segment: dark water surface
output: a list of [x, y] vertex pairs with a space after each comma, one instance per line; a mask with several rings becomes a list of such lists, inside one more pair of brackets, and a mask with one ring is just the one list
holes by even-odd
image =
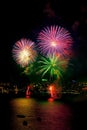
[[87, 119], [83, 119], [87, 116], [86, 110], [87, 112], [86, 102], [84, 103], [75, 103], [71, 104], [58, 101], [51, 102], [47, 101], [40, 101], [35, 99], [29, 98], [23, 98], [5, 99], [5, 97], [2, 101], [0, 98], [0, 130], [81, 130], [85, 130], [85, 128], [87, 129], [86, 123]]

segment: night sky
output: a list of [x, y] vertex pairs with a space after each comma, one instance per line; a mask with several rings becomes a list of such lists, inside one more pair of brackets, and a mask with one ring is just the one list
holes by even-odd
[[83, 0], [77, 1], [79, 0], [31, 0], [33, 1], [28, 0], [30, 1], [30, 3], [25, 1], [17, 2], [11, 2], [7, 3], [3, 1], [0, 5], [3, 8], [0, 8], [0, 82], [8, 82], [16, 80], [21, 80], [20, 77], [19, 71], [17, 68], [17, 66], [12, 57], [12, 48], [16, 41], [22, 38], [29, 38], [34, 39], [37, 34], [42, 26], [46, 25], [55, 24], [61, 25], [65, 27], [70, 30], [75, 41], [74, 45], [75, 57], [75, 63], [77, 68], [80, 68], [78, 69], [74, 68], [78, 72], [77, 76], [79, 75], [86, 76], [87, 70], [87, 22], [87, 6], [85, 1]]

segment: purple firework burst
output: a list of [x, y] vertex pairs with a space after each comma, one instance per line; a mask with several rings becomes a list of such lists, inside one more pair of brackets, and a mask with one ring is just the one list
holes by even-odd
[[71, 36], [70, 35], [69, 31], [62, 27], [58, 26], [52, 26], [48, 27], [48, 26], [44, 28], [39, 34], [38, 38], [38, 42], [39, 48], [41, 52], [42, 53], [46, 55], [49, 55], [55, 53], [59, 54], [63, 56], [65, 56], [69, 55], [69, 54], [71, 51], [72, 44], [73, 40]]

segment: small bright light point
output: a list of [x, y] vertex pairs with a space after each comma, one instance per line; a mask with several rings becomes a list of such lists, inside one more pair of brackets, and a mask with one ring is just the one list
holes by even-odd
[[51, 92], [53, 88], [53, 86], [50, 86], [49, 89]]
[[19, 55], [20, 55], [21, 60], [29, 60], [29, 55], [28, 57], [29, 53], [28, 51], [24, 49], [24, 50], [21, 51]]
[[56, 47], [57, 45], [57, 43], [53, 41], [51, 42], [51, 46]]

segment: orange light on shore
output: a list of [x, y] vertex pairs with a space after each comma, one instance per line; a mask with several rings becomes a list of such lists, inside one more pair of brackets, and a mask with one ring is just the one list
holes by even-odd
[[59, 85], [57, 88], [55, 84], [51, 84], [48, 88], [48, 90], [50, 94], [49, 102], [50, 101], [52, 101], [56, 99], [60, 99], [62, 95], [61, 93], [62, 89], [61, 85], [60, 87]]
[[56, 96], [54, 96], [56, 93], [56, 89], [54, 85], [50, 85], [49, 88], [48, 88], [52, 99], [53, 98]]
[[54, 86], [52, 84], [50, 87], [49, 85], [49, 90], [52, 91]]

